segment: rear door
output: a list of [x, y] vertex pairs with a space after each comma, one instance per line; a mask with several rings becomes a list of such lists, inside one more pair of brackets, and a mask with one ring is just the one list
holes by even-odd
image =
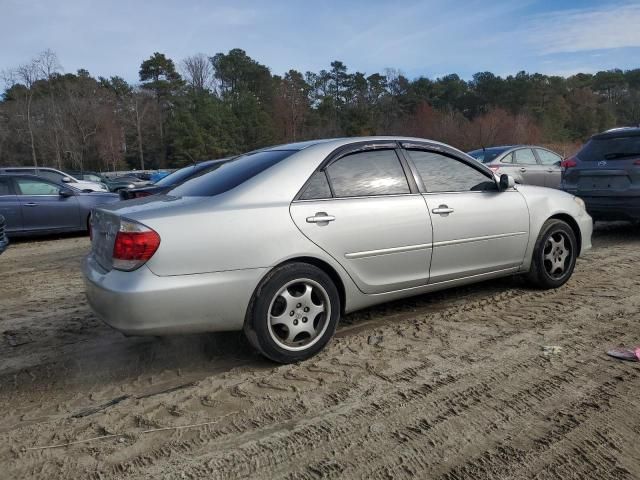
[[406, 152], [423, 184], [424, 197], [431, 214], [433, 229], [433, 250], [430, 274], [430, 283], [439, 283], [482, 274], [514, 269], [522, 264], [528, 242], [529, 222], [528, 208], [522, 195], [516, 189], [499, 192], [493, 175], [479, 166], [441, 151], [430, 150], [428, 146], [420, 149], [413, 144]]
[[516, 175], [522, 179], [522, 183], [532, 185], [545, 186], [545, 168], [539, 164], [535, 155], [531, 148], [521, 148], [514, 151], [513, 153]]
[[82, 229], [79, 203], [76, 196], [64, 197], [60, 195], [61, 187], [56, 184], [40, 178], [16, 177], [15, 182], [16, 188], [22, 210], [23, 225], [24, 231], [67, 230], [73, 230]]
[[361, 291], [372, 294], [424, 285], [428, 283], [431, 254], [432, 232], [430, 217], [423, 198], [417, 190], [414, 179], [406, 175], [407, 168], [405, 160], [399, 157], [394, 143], [375, 143], [353, 147], [353, 151], [344, 151], [311, 178], [300, 195], [292, 204], [290, 209], [293, 220], [304, 235], [330, 255], [344, 267]]
[[557, 189], [561, 188], [561, 172], [562, 174], [561, 165], [562, 157], [548, 150], [540, 148], [533, 149], [534, 150], [542, 167], [544, 167], [544, 173], [545, 177], [544, 186]]
[[8, 234], [20, 232], [22, 229], [22, 218], [21, 205], [17, 195], [15, 194], [12, 177], [5, 176], [7, 177], [0, 176], [0, 214], [6, 219], [6, 231]]

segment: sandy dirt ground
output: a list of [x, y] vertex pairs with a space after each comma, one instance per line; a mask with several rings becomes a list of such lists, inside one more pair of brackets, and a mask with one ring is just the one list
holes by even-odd
[[[15, 243], [0, 260], [0, 478], [92, 478], [242, 478], [285, 479], [347, 478], [628, 479], [640, 478], [640, 364], [613, 360], [603, 355], [607, 346], [640, 343], [640, 227], [621, 224], [597, 227], [593, 251], [580, 260], [569, 284], [556, 291], [533, 291], [513, 278], [417, 297], [344, 317], [336, 339], [317, 357], [300, 365], [276, 366], [253, 353], [240, 334], [199, 335], [169, 338], [126, 338], [101, 323], [87, 308], [78, 264], [90, 245], [86, 238], [72, 237]], [[103, 436], [107, 438], [50, 449], [37, 448]]]

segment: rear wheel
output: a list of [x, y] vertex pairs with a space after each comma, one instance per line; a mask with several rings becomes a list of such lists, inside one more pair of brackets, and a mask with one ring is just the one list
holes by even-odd
[[307, 359], [319, 352], [328, 342], [334, 334], [340, 315], [340, 299], [336, 286], [325, 272], [312, 265], [301, 263], [293, 263], [279, 267], [269, 274], [257, 289], [248, 310], [244, 330], [249, 342], [265, 356], [278, 363], [291, 363]]
[[538, 237], [533, 254], [531, 269], [527, 276], [528, 280], [533, 286], [544, 289], [557, 288], [566, 283], [571, 276], [574, 269], [577, 256], [577, 243], [575, 234], [571, 228], [566, 222], [555, 219], [550, 219], [545, 222]]

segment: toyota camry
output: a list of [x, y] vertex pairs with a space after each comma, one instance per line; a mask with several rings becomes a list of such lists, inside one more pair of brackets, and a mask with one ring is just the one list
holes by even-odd
[[95, 312], [108, 324], [128, 335], [161, 335], [198, 332], [243, 330], [253, 346], [275, 362], [290, 363], [310, 358], [329, 342], [342, 314], [383, 302], [498, 277], [523, 274], [534, 288], [558, 288], [570, 279], [578, 256], [591, 247], [592, 222], [581, 199], [562, 191], [516, 184], [507, 174], [496, 176], [490, 169], [459, 150], [437, 142], [417, 138], [369, 137], [310, 141], [267, 148], [238, 156], [216, 169], [190, 179], [165, 194], [98, 207], [92, 214], [92, 250], [83, 264], [88, 299]]

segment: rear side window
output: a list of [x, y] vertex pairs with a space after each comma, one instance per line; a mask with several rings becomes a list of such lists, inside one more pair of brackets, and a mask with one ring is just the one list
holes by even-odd
[[324, 171], [320, 171], [315, 173], [311, 178], [300, 198], [302, 200], [321, 199], [330, 198], [332, 197], [330, 187], [326, 175]]
[[463, 162], [436, 152], [417, 150], [409, 150], [408, 152], [428, 192], [454, 192], [475, 191], [496, 190], [497, 186], [492, 178], [469, 165]]
[[514, 152], [515, 158], [515, 163], [519, 164], [530, 165], [536, 165], [537, 161], [532, 150], [527, 148], [528, 149], [519, 149]]
[[605, 138], [599, 139], [595, 138], [590, 140], [577, 155], [581, 161], [594, 161], [622, 159], [636, 157], [640, 157], [640, 136], [625, 136], [621, 137]]
[[214, 170], [191, 178], [170, 191], [169, 195], [182, 196], [213, 196], [223, 193], [236, 187], [296, 152], [295, 150], [269, 150], [246, 154], [224, 163]]
[[11, 187], [11, 180], [8, 178], [4, 178], [0, 177], [0, 196], [12, 195], [13, 193]]
[[509, 163], [509, 164], [513, 163], [513, 152], [511, 152], [500, 160], [501, 163]]
[[348, 197], [402, 194], [411, 193], [404, 171], [394, 150], [373, 150], [353, 153], [341, 158], [327, 167], [327, 174], [336, 197]]
[[554, 153], [547, 150], [541, 149], [536, 149], [536, 152], [540, 160], [541, 164], [546, 165], [560, 165], [562, 158], [558, 155]]

